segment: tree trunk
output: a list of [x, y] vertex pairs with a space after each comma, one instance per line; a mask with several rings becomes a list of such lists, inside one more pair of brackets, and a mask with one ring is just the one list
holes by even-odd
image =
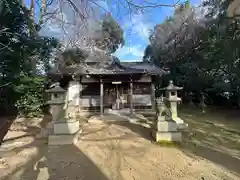
[[43, 22], [43, 18], [46, 12], [46, 0], [42, 0], [41, 3], [40, 16], [39, 20], [39, 24], [42, 24]]
[[34, 19], [35, 9], [35, 1], [33, 0], [31, 0], [30, 9], [30, 15], [32, 19]]

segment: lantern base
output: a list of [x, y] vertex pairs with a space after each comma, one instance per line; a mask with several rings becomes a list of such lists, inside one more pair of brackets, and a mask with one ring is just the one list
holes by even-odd
[[48, 145], [68, 145], [72, 144], [76, 145], [76, 144], [78, 141], [79, 134], [81, 133], [81, 129], [79, 132], [75, 134], [64, 135], [60, 134], [62, 135], [58, 134], [59, 135], [53, 134], [49, 135], [48, 140]]
[[171, 120], [167, 120], [169, 121], [157, 121], [156, 124], [155, 130], [157, 130], [159, 132], [176, 132], [178, 127], [177, 126], [176, 122]]
[[166, 141], [173, 142], [180, 142], [182, 141], [182, 137], [181, 132], [159, 132], [155, 130], [152, 131], [152, 136], [154, 137], [156, 142]]
[[156, 142], [163, 141], [175, 142], [179, 142], [183, 139], [182, 138], [181, 132], [178, 131], [178, 126], [176, 122], [172, 120], [167, 120], [169, 121], [157, 121], [155, 125], [155, 129], [152, 132], [152, 136], [155, 138]]
[[54, 123], [53, 127], [54, 131], [53, 129], [54, 132], [53, 133], [57, 135], [58, 134], [75, 134], [79, 129], [80, 124], [78, 120], [69, 120], [65, 121], [58, 121]]

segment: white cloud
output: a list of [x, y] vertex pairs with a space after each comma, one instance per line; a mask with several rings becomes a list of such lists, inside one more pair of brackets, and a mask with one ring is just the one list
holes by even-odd
[[[120, 48], [113, 54], [116, 55], [121, 60], [131, 60], [127, 58], [129, 57], [128, 56], [130, 57], [132, 61], [137, 61], [142, 60], [142, 58], [144, 54], [144, 48], [139, 45], [135, 46], [125, 46], [121, 48]], [[131, 58], [134, 57], [134, 59]]]
[[148, 41], [149, 35], [149, 33], [150, 29], [154, 26], [146, 19], [144, 18], [147, 17], [142, 14], [136, 14], [131, 18], [132, 19], [125, 22], [124, 27], [126, 30], [126, 31], [131, 33], [132, 34], [136, 34], [143, 40]]

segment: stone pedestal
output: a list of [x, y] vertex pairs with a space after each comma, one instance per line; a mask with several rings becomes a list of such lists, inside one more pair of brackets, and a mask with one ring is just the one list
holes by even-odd
[[74, 120], [68, 119], [69, 120], [61, 121], [56, 121], [53, 125], [53, 133], [48, 136], [48, 144], [51, 145], [61, 145], [76, 144], [77, 142], [79, 133], [82, 133], [79, 131], [80, 127], [79, 129], [80, 124], [78, 120]]
[[178, 142], [182, 141], [182, 137], [181, 132], [178, 132], [178, 127], [175, 121], [170, 121], [170, 120], [168, 121], [157, 121], [155, 127], [152, 132], [153, 137], [155, 138], [156, 142], [166, 141], [173, 142]]
[[[157, 99], [157, 103], [158, 111], [157, 119], [154, 125], [153, 124], [152, 136], [155, 138], [156, 142], [166, 141], [173, 142], [177, 142], [182, 141], [182, 136], [181, 132], [178, 131], [178, 126], [176, 122], [177, 121], [172, 120], [172, 113], [170, 114], [166, 113], [168, 112], [168, 108], [165, 106], [163, 97], [159, 98], [161, 99]], [[175, 112], [177, 113], [176, 110]]]
[[57, 135], [58, 134], [74, 134], [78, 132], [79, 128], [79, 121], [75, 120], [68, 120], [66, 121], [56, 121], [53, 126], [53, 133]]
[[48, 140], [48, 145], [63, 145], [76, 144], [78, 140], [78, 138], [77, 134], [67, 135], [59, 135], [51, 134], [53, 135], [49, 135]]
[[180, 142], [182, 141], [182, 137], [180, 132], [164, 132], [152, 131], [152, 134], [156, 141], [157, 142], [167, 142], [165, 141], [170, 142]]

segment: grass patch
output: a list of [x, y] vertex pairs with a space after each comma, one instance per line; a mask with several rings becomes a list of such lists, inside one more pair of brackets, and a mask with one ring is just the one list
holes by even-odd
[[234, 157], [240, 157], [240, 130], [239, 132], [240, 126], [240, 116], [235, 115], [239, 112], [227, 110], [212, 110], [208, 112], [203, 114], [199, 113], [199, 111], [189, 109], [185, 109], [179, 112], [181, 118], [189, 125], [189, 133], [183, 133], [183, 139], [182, 148], [187, 150], [194, 151], [200, 149], [205, 149], [206, 151], [204, 157], [207, 157], [209, 151], [216, 151], [216, 149], [223, 154]]
[[171, 147], [175, 148], [180, 147], [180, 142], [170, 141], [165, 140], [161, 140], [161, 141], [156, 142], [156, 144], [164, 147]]

